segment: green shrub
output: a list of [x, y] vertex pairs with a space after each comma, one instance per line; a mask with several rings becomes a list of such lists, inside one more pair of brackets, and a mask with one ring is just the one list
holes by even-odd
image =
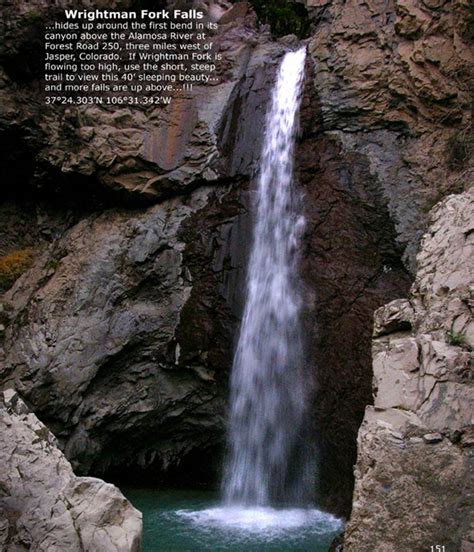
[[454, 346], [464, 346], [466, 343], [466, 337], [464, 333], [459, 333], [452, 330], [447, 331], [448, 343]]
[[44, 15], [40, 12], [34, 9], [33, 9], [23, 14], [21, 21], [20, 19], [20, 24], [24, 26], [32, 26], [39, 25], [44, 23]]
[[10, 287], [18, 277], [26, 271], [30, 267], [33, 260], [33, 251], [28, 247], [27, 249], [17, 250], [7, 255], [0, 256], [0, 289], [4, 290]]
[[273, 35], [278, 37], [290, 34], [294, 34], [300, 38], [304, 38], [308, 36], [310, 28], [308, 15], [305, 7], [299, 3], [295, 3], [285, 0], [250, 0], [260, 22], [265, 24], [269, 24]]

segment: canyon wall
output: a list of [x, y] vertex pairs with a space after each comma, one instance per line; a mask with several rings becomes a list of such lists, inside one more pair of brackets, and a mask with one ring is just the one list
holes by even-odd
[[344, 551], [371, 550], [389, 552], [402, 549], [411, 551], [426, 550], [435, 545], [466, 552], [474, 547], [474, 540], [472, 488], [474, 429], [473, 423], [474, 389], [472, 374], [474, 335], [474, 319], [472, 315], [474, 280], [472, 262], [474, 251], [474, 194], [472, 189], [467, 193], [448, 197], [432, 211], [432, 223], [417, 258], [418, 266], [417, 274], [408, 299], [395, 300], [375, 312], [373, 350], [375, 405], [367, 407], [358, 438], [358, 457], [355, 474], [356, 478], [352, 515], [346, 531]]
[[[76, 472], [122, 479], [132, 472], [139, 478], [195, 485], [217, 481], [223, 441], [228, 377], [240, 314], [250, 225], [249, 210], [266, 106], [276, 67], [284, 51], [297, 43], [295, 36], [273, 41], [268, 29], [260, 27], [246, 2], [227, 9], [227, 21], [213, 38], [223, 55], [216, 83], [176, 96], [167, 108], [44, 107], [41, 92], [41, 39], [44, 21], [68, 2], [58, 2], [54, 8], [39, 0], [27, 3], [11, 0], [4, 7], [0, 86], [0, 133], [7, 186], [2, 190], [0, 252], [3, 260], [24, 258], [24, 267], [4, 282], [1, 314], [3, 350], [0, 377], [4, 388], [14, 387], [39, 418], [49, 427]], [[306, 285], [305, 323], [309, 358], [314, 368], [314, 433], [319, 446], [319, 503], [327, 509], [348, 517], [351, 508], [357, 433], [367, 405], [372, 403], [371, 335], [373, 312], [389, 301], [406, 296], [417, 269], [416, 255], [433, 206], [449, 193], [461, 193], [473, 178], [469, 158], [472, 91], [472, 53], [466, 13], [460, 2], [439, 0], [347, 1], [306, 0], [311, 31], [296, 162], [297, 176], [305, 194], [306, 228], [303, 243], [303, 274]]]
[[391, 299], [405, 296], [416, 271], [416, 254], [432, 207], [447, 193], [458, 193], [472, 185], [472, 127], [473, 51], [467, 10], [458, 2], [409, 0], [397, 1], [344, 1], [306, 0], [312, 28], [307, 46], [313, 63], [307, 78], [307, 96], [302, 112], [302, 137], [297, 160], [307, 199], [308, 225], [305, 247], [305, 269], [310, 290], [308, 305], [312, 304], [308, 329], [311, 339], [318, 393], [315, 400], [319, 444], [322, 503], [329, 508], [349, 513], [353, 466], [356, 458], [355, 436], [362, 420], [365, 405], [372, 402], [371, 336], [373, 311]]
[[225, 25], [215, 39], [223, 56], [217, 83], [174, 98], [170, 108], [52, 108], [43, 106], [36, 74], [17, 75], [11, 67], [26, 67], [25, 49], [44, 5], [36, 3], [35, 19], [26, 15], [23, 4], [14, 2], [7, 9], [1, 120], [4, 141], [11, 156], [5, 167], [11, 183], [5, 192], [3, 244], [5, 257], [19, 251], [32, 250], [31, 267], [5, 295], [3, 385], [14, 386], [39, 417], [52, 429], [77, 473], [107, 474], [116, 477], [149, 469], [150, 476], [172, 478], [176, 467], [182, 484], [215, 481], [223, 438], [228, 375], [242, 300], [241, 290], [248, 241], [248, 187], [259, 148], [266, 102], [283, 46], [272, 41], [269, 33], [256, 33], [253, 15]]

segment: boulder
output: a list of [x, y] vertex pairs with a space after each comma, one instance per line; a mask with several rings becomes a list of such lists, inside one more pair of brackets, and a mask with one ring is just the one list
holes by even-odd
[[0, 475], [0, 547], [5, 552], [18, 552], [30, 550], [41, 552], [98, 552], [139, 552], [141, 544], [142, 516], [127, 500], [116, 487], [99, 479], [88, 477], [76, 477], [69, 462], [58, 448], [56, 439], [48, 429], [27, 407], [14, 390], [8, 389], [2, 393], [0, 400], [0, 461], [2, 468]]

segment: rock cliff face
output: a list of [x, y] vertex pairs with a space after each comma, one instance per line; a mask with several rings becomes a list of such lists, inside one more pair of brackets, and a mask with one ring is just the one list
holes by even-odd
[[469, 157], [456, 149], [456, 144], [468, 145], [470, 132], [474, 52], [470, 44], [471, 32], [467, 10], [461, 2], [440, 0], [343, 1], [307, 0], [314, 27], [309, 46], [315, 69], [314, 84], [319, 102], [322, 128], [340, 145], [342, 155], [356, 155], [364, 159], [384, 196], [396, 228], [397, 240], [404, 248], [403, 258], [413, 272], [415, 265], [415, 256], [429, 209], [447, 193], [462, 191], [467, 177], [451, 168], [466, 168]]
[[[18, 390], [34, 407], [39, 416], [53, 429], [74, 467], [81, 473], [102, 473], [115, 465], [124, 466], [130, 463], [145, 466], [157, 459], [164, 467], [176, 465], [195, 447], [203, 452], [217, 443], [222, 430], [223, 400], [225, 393], [225, 369], [230, 363], [232, 330], [236, 319], [230, 308], [235, 287], [232, 280], [241, 265], [237, 254], [230, 250], [240, 205], [231, 190], [201, 188], [188, 197], [188, 206], [176, 198], [138, 213], [111, 210], [88, 217], [75, 225], [46, 249], [29, 273], [24, 275], [6, 298], [14, 309], [6, 334], [8, 345], [4, 378], [17, 384]], [[208, 226], [218, 202], [226, 201], [226, 221], [218, 220], [211, 231]], [[209, 420], [207, 427], [201, 427], [200, 419]], [[227, 272], [223, 271], [223, 261], [230, 263]], [[208, 249], [214, 240], [224, 243]], [[127, 447], [120, 446], [126, 436]]]
[[1, 494], [0, 501], [0, 546], [3, 552], [19, 552], [33, 549], [39, 552], [62, 552], [66, 549], [75, 552], [113, 551], [118, 552], [140, 552], [142, 517], [114, 486], [95, 478], [75, 476], [69, 463], [57, 447], [56, 439], [48, 429], [32, 414], [13, 390], [3, 392], [0, 404], [0, 458], [2, 466], [0, 477]]
[[[11, 144], [10, 177], [15, 183], [3, 210], [7, 223], [3, 238], [4, 253], [30, 246], [35, 252], [33, 266], [6, 295], [5, 362], [1, 374], [5, 386], [13, 384], [52, 430], [78, 473], [115, 474], [154, 466], [151, 472], [171, 474], [176, 466], [193, 483], [214, 478], [223, 436], [227, 378], [242, 298], [240, 291], [247, 248], [248, 228], [247, 188], [258, 154], [265, 106], [278, 59], [285, 47], [270, 40], [270, 35], [256, 32], [252, 15], [226, 24], [215, 38], [223, 57], [217, 85], [196, 88], [192, 95], [176, 97], [168, 109], [104, 109], [100, 107], [49, 109], [42, 104], [35, 74], [18, 75], [13, 69], [24, 62], [22, 44], [31, 38], [32, 28], [21, 3], [12, 2], [7, 9], [7, 29], [3, 55], [5, 71], [1, 92], [5, 108], [1, 120], [5, 143]], [[46, 16], [41, 2], [36, 2], [36, 19]], [[36, 229], [36, 239], [28, 236], [27, 227]], [[213, 462], [199, 460], [212, 451]]]
[[[31, 55], [32, 35], [37, 36], [44, 32], [42, 27], [48, 18], [61, 17], [60, 7], [68, 4], [59, 2], [51, 14], [42, 0], [36, 0], [27, 6], [14, 0], [6, 7], [3, 22], [5, 38], [0, 55], [3, 62], [2, 81], [2, 126], [5, 142], [9, 142], [18, 163], [20, 154], [31, 162], [37, 186], [50, 187], [55, 192], [69, 194], [69, 178], [59, 180], [57, 175], [80, 175], [83, 181], [93, 180], [94, 185], [115, 199], [124, 198], [125, 204], [151, 202], [173, 195], [185, 193], [201, 185], [216, 184], [228, 176], [248, 175], [259, 149], [260, 134], [256, 131], [262, 127], [265, 103], [274, 74], [272, 69], [285, 48], [272, 40], [268, 33], [259, 33], [254, 29], [254, 16], [241, 17], [221, 26], [221, 31], [211, 38], [222, 56], [214, 82], [206, 86], [196, 86], [191, 93], [176, 91], [170, 105], [151, 108], [122, 108], [115, 106], [60, 107], [52, 109], [44, 104], [39, 83], [43, 65], [41, 48], [36, 55], [38, 72], [18, 73], [18, 68], [24, 69], [32, 65]], [[239, 131], [227, 120], [227, 116], [240, 118]], [[116, 2], [119, 6], [126, 7], [128, 2]]]
[[296, 158], [307, 199], [308, 224], [305, 269], [313, 303], [308, 326], [319, 392], [315, 398], [316, 420], [320, 442], [320, 469], [323, 505], [347, 514], [350, 510], [350, 491], [356, 450], [354, 436], [363, 416], [365, 405], [371, 403], [371, 365], [370, 348], [372, 311], [391, 299], [405, 296], [416, 269], [415, 258], [430, 210], [446, 193], [460, 192], [472, 183], [473, 171], [469, 156], [472, 140], [471, 118], [473, 53], [466, 9], [458, 2], [402, 1], [306, 0], [312, 27], [308, 48], [312, 61], [312, 71], [307, 76], [307, 95], [303, 111], [302, 140]]
[[[305, 239], [303, 271], [307, 287], [306, 324], [310, 357], [313, 363], [317, 386], [315, 400], [315, 432], [318, 438], [319, 460], [319, 499], [325, 507], [346, 514], [350, 512], [350, 498], [352, 494], [352, 472], [356, 454], [355, 438], [366, 404], [371, 401], [370, 341], [372, 312], [385, 302], [405, 294], [409, 285], [409, 276], [401, 261], [401, 251], [395, 240], [395, 231], [382, 195], [364, 159], [354, 155], [344, 158], [337, 145], [321, 135], [303, 139], [298, 152], [298, 165], [300, 169], [300, 180], [307, 198], [307, 225]], [[303, 111], [309, 121], [313, 119], [305, 110], [315, 103], [311, 102]]]
[[[121, 477], [127, 472], [197, 484], [216, 479], [223, 440], [228, 375], [240, 313], [250, 224], [249, 207], [266, 106], [277, 63], [285, 50], [295, 44], [294, 36], [275, 43], [243, 2], [228, 12], [213, 40], [223, 55], [216, 83], [173, 98], [171, 106], [159, 108], [44, 107], [40, 82], [42, 26], [51, 8], [44, 2], [11, 0], [5, 5], [0, 80], [0, 142], [5, 153], [4, 172], [9, 184], [2, 193], [0, 255], [24, 254], [26, 271], [2, 297], [3, 353], [0, 379], [4, 387], [14, 386], [53, 433], [77, 473]], [[307, 224], [303, 244], [303, 270], [307, 291], [305, 322], [317, 391], [314, 398], [314, 424], [319, 446], [320, 504], [346, 517], [350, 514], [357, 433], [367, 404], [372, 403], [370, 343], [373, 311], [389, 301], [406, 295], [416, 269], [415, 257], [430, 209], [447, 193], [463, 191], [473, 174], [467, 158], [471, 115], [469, 31], [464, 9], [455, 1], [306, 0], [312, 28], [296, 164], [298, 178], [304, 190]]]
[[408, 299], [396, 300], [378, 310], [375, 315], [373, 353], [375, 406], [367, 407], [363, 423], [359, 432], [354, 499], [351, 519], [346, 531], [344, 550], [359, 551], [427, 550], [434, 544], [444, 545], [448, 549], [466, 551], [474, 547], [472, 486], [473, 460], [473, 424], [474, 388], [472, 374], [474, 335], [474, 320], [472, 315], [474, 274], [472, 269], [474, 225], [474, 194], [472, 190], [461, 195], [451, 196], [434, 209], [430, 231], [425, 235], [418, 258], [417, 275]]

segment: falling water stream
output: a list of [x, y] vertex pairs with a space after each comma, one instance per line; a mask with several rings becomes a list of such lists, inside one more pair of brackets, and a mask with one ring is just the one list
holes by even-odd
[[267, 116], [256, 200], [254, 235], [247, 276], [247, 296], [239, 340], [232, 369], [229, 430], [229, 454], [224, 487], [225, 503], [258, 506], [281, 505], [304, 505], [310, 503], [313, 486], [311, 458], [307, 427], [307, 393], [309, 378], [305, 376], [301, 324], [301, 287], [298, 276], [298, 240], [304, 221], [301, 211], [301, 201], [293, 183], [294, 144], [306, 52], [303, 48], [285, 55], [280, 67]]
[[181, 535], [181, 543], [175, 550], [257, 550], [294, 551], [301, 550], [326, 551], [331, 540], [341, 529], [341, 521], [312, 507], [314, 455], [311, 445], [308, 400], [309, 380], [304, 362], [301, 319], [302, 291], [299, 276], [299, 237], [304, 224], [302, 200], [293, 180], [294, 146], [306, 54], [305, 47], [285, 55], [280, 65], [267, 115], [255, 205], [255, 223], [247, 276], [246, 301], [239, 339], [232, 368], [227, 460], [223, 485], [223, 504], [206, 508], [206, 500], [194, 498], [193, 506], [184, 498], [179, 508], [166, 507], [155, 516], [162, 521], [155, 539], [159, 542], [171, 535], [172, 542], [176, 542], [176, 535]]

